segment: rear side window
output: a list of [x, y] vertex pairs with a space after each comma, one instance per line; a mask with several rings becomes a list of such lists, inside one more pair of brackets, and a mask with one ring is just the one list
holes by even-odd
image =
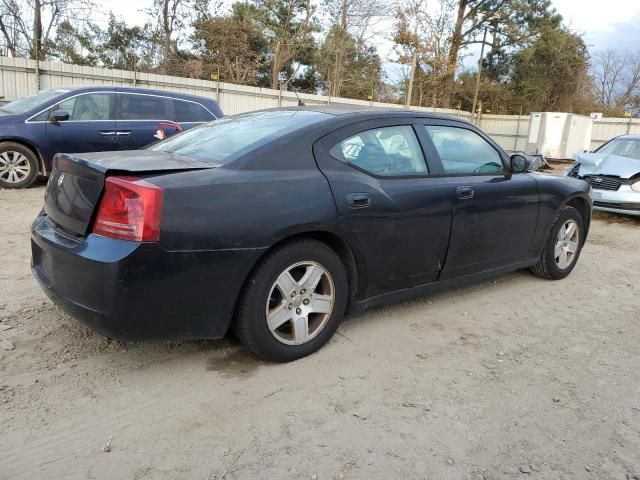
[[85, 121], [108, 120], [113, 120], [112, 109], [113, 94], [107, 93], [91, 93], [89, 94], [83, 94], [64, 100], [53, 109], [69, 111], [69, 121]]
[[365, 131], [344, 140], [330, 149], [330, 154], [336, 158], [346, 162], [375, 175], [382, 176], [396, 176], [427, 175], [428, 171], [420, 145], [411, 126], [390, 126]]
[[504, 169], [500, 155], [488, 142], [475, 132], [463, 128], [444, 126], [425, 126], [439, 154], [445, 173], [450, 174], [494, 174], [503, 173]]
[[173, 99], [174, 113], [174, 121], [187, 123], [188, 122], [208, 122], [216, 118], [204, 107], [200, 104], [193, 102], [176, 99]]
[[121, 104], [121, 112], [120, 116], [122, 120], [169, 120], [168, 109], [170, 99], [163, 97], [149, 95], [127, 94], [120, 94]]

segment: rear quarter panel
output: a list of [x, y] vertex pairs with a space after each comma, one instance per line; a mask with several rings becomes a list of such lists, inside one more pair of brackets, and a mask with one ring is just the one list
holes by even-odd
[[164, 188], [164, 196], [160, 243], [169, 250], [264, 249], [295, 233], [320, 230], [334, 230], [337, 215], [334, 201], [327, 181], [317, 168], [309, 145], [308, 152], [291, 152], [296, 156], [282, 159], [286, 153], [276, 148], [266, 151], [255, 152], [252, 165], [247, 165], [247, 161], [239, 161], [221, 168], [176, 173], [148, 178], [154, 183]]

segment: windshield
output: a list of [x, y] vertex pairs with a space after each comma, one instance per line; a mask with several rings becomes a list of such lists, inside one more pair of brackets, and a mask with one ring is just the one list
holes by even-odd
[[245, 153], [286, 134], [322, 120], [330, 116], [327, 114], [313, 111], [291, 110], [276, 110], [250, 113], [231, 117], [225, 117], [202, 126], [190, 129], [185, 132], [150, 147], [151, 150], [161, 151], [191, 158], [197, 160], [220, 164], [225, 164]]
[[12, 102], [0, 107], [0, 111], [10, 114], [18, 114], [26, 112], [60, 95], [69, 91], [64, 89], [50, 89], [41, 91], [36, 94], [28, 96]]
[[622, 156], [640, 160], [640, 139], [622, 138], [618, 138], [611, 141], [599, 148], [596, 152], [605, 154]]

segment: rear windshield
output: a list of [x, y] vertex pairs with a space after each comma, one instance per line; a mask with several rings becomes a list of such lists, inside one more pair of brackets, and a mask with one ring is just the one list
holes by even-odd
[[322, 120], [328, 118], [328, 114], [311, 111], [277, 110], [250, 113], [219, 119], [204, 125], [190, 129], [185, 132], [154, 145], [149, 149], [192, 158], [196, 160], [220, 164], [225, 164], [254, 149], [286, 134]]
[[7, 114], [17, 114], [24, 113], [46, 103], [50, 100], [69, 91], [64, 89], [50, 89], [41, 91], [36, 94], [28, 96], [12, 102], [0, 107], [0, 112]]
[[622, 156], [640, 160], [640, 139], [622, 138], [619, 138], [612, 140], [597, 150], [597, 153]]

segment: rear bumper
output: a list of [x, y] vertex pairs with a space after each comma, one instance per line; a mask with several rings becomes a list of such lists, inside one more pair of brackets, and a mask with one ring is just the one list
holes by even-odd
[[45, 292], [53, 302], [97, 332], [109, 337], [127, 341], [220, 338], [226, 333], [232, 317], [235, 303], [245, 278], [261, 251], [245, 249], [241, 250], [175, 252], [166, 250], [156, 243], [138, 243], [90, 235], [80, 241], [70, 239], [56, 229], [46, 215], [39, 215], [32, 227], [32, 272]]
[[640, 216], [640, 192], [633, 191], [629, 185], [623, 185], [616, 191], [612, 191], [593, 189], [594, 203], [594, 209], [597, 210], [632, 215]]

